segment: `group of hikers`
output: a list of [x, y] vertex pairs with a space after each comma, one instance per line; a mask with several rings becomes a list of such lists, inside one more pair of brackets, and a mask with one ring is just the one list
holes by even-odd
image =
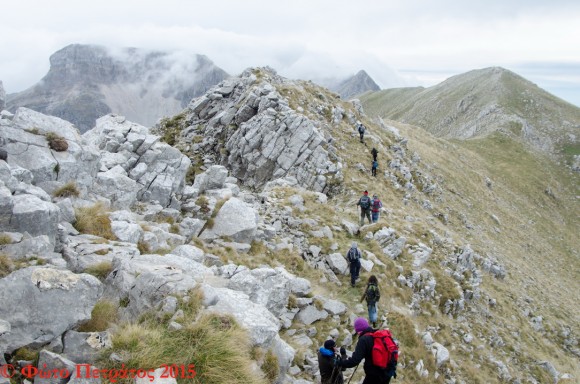
[[[378, 167], [378, 162], [377, 157], [378, 153], [377, 149], [373, 147], [371, 151], [373, 158], [371, 166], [371, 173], [373, 177], [376, 177], [376, 175]], [[357, 121], [357, 129], [360, 136], [360, 142], [364, 144], [364, 135], [366, 131], [366, 127], [359, 121]]]
[[360, 226], [363, 226], [365, 217], [369, 220], [369, 224], [378, 222], [380, 215], [380, 210], [383, 206], [377, 194], [373, 194], [372, 200], [367, 190], [365, 190], [357, 203], [357, 206], [360, 206], [361, 211], [360, 218]]
[[318, 361], [322, 384], [344, 384], [343, 372], [348, 368], [357, 367], [364, 358], [365, 378], [362, 384], [388, 384], [392, 377], [396, 377], [396, 368], [398, 357], [398, 347], [389, 330], [377, 330], [377, 302], [380, 298], [377, 276], [371, 275], [361, 299], [367, 301], [368, 317], [372, 325], [363, 317], [357, 318], [353, 323], [355, 334], [359, 337], [353, 353], [349, 358], [344, 347], [337, 348], [335, 340], [331, 339], [326, 340], [318, 352]]
[[[334, 339], [326, 340], [318, 352], [318, 360], [322, 384], [344, 384], [343, 372], [348, 368], [356, 367], [364, 359], [364, 365], [365, 378], [362, 384], [388, 384], [392, 377], [396, 377], [396, 367], [398, 356], [398, 347], [389, 330], [377, 330], [378, 315], [377, 304], [380, 298], [380, 292], [376, 275], [371, 275], [368, 279], [366, 286], [359, 302], [367, 301], [368, 320], [362, 317], [357, 318], [353, 324], [355, 333], [359, 338], [351, 357], [347, 357], [345, 347], [338, 348]], [[356, 204], [361, 208], [360, 219], [360, 226], [364, 226], [365, 216], [368, 220], [369, 224], [378, 222], [383, 204], [375, 193], [371, 199], [366, 189]], [[358, 247], [357, 242], [353, 241], [346, 255], [350, 270], [351, 287], [355, 287], [360, 274], [362, 254]], [[376, 177], [378, 165], [377, 157], [378, 153], [377, 149], [373, 147], [371, 153], [373, 157], [372, 168], [372, 176]], [[364, 143], [365, 126], [357, 120], [357, 128], [360, 135], [360, 142]]]

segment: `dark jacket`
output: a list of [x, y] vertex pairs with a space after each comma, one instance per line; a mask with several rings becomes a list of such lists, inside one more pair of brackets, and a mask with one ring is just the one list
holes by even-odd
[[335, 357], [334, 352], [325, 348], [321, 347], [318, 352], [318, 360], [321, 379], [321, 384], [343, 384], [344, 382], [342, 371], [344, 368], [342, 369], [338, 366], [335, 367], [334, 360]]
[[341, 367], [351, 368], [357, 366], [364, 358], [365, 384], [381, 384], [390, 381], [386, 371], [373, 365], [372, 360], [372, 351], [374, 343], [374, 338], [367, 334], [376, 331], [370, 327], [369, 327], [360, 335], [354, 352], [351, 357], [346, 359], [341, 362]]

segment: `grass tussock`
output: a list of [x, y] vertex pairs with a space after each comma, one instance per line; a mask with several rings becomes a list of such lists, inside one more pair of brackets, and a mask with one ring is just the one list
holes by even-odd
[[110, 324], [116, 323], [118, 317], [117, 310], [117, 305], [111, 301], [105, 300], [99, 300], [95, 305], [91, 313], [91, 319], [87, 322], [79, 327], [78, 332], [100, 332], [104, 331], [109, 328]]
[[84, 272], [92, 275], [100, 279], [100, 280], [104, 280], [109, 274], [112, 271], [113, 267], [111, 262], [110, 261], [106, 261], [91, 266], [87, 268]]
[[280, 373], [279, 362], [277, 356], [270, 350], [268, 350], [264, 357], [263, 363], [261, 368], [265, 375], [269, 383], [274, 384], [278, 378]]
[[53, 196], [56, 197], [77, 197], [81, 194], [75, 182], [73, 181], [69, 181], [61, 187], [57, 189], [53, 192]]
[[29, 361], [34, 361], [37, 359], [38, 355], [39, 352], [34, 350], [27, 347], [22, 347], [15, 351], [13, 355], [13, 360], [16, 361], [20, 360]]
[[108, 215], [108, 212], [102, 203], [96, 203], [95, 205], [87, 207], [83, 207], [75, 209], [76, 222], [72, 225], [81, 233], [90, 234], [111, 240], [115, 240], [116, 238], [112, 231], [111, 225], [111, 221]]
[[[176, 331], [169, 331], [165, 324], [151, 319], [139, 324], [127, 324], [119, 328], [113, 336], [113, 351], [129, 357], [124, 363], [126, 368], [143, 369], [157, 368], [164, 364], [188, 367], [191, 364], [195, 364], [195, 378], [177, 378], [178, 383], [194, 383], [213, 384], [232, 383], [267, 384], [265, 380], [252, 370], [252, 362], [250, 358], [251, 349], [246, 331], [239, 326], [232, 317], [218, 314], [208, 314], [194, 321], [191, 312], [186, 312], [183, 329]], [[100, 363], [106, 369], [120, 369], [120, 364], [104, 358]]]
[[0, 278], [2, 278], [8, 275], [12, 272], [13, 264], [11, 260], [8, 256], [4, 254], [0, 254]]
[[50, 148], [58, 152], [66, 151], [68, 148], [68, 143], [65, 138], [61, 136], [54, 132], [48, 132], [44, 135], [48, 143], [49, 147]]
[[0, 246], [5, 245], [12, 244], [13, 240], [11, 236], [9, 234], [5, 233], [0, 233]]
[[3, 245], [11, 244], [12, 243], [12, 239], [9, 235], [2, 233], [4, 234], [0, 234], [0, 246]]
[[151, 251], [149, 244], [141, 240], [137, 243], [137, 247], [141, 255], [142, 254], [149, 254]]
[[406, 366], [414, 366], [413, 362], [422, 360], [425, 368], [432, 374], [428, 377], [421, 377], [419, 373], [414, 369], [398, 369], [398, 377], [402, 382], [425, 383], [444, 383], [443, 378], [435, 379], [432, 375], [436, 370], [436, 363], [431, 352], [426, 349], [416, 333], [414, 323], [406, 316], [397, 312], [389, 313], [388, 320], [388, 326], [399, 345], [399, 364]]

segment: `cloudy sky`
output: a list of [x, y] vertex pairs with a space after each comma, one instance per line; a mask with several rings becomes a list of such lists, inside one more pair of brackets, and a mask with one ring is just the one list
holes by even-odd
[[85, 1], [73, 0], [4, 0], [0, 6], [0, 77], [7, 93], [19, 92], [39, 81], [49, 70], [49, 55], [71, 43], [96, 44], [114, 47], [135, 47], [167, 50], [184, 50], [205, 55], [230, 74], [237, 74], [247, 67], [269, 65], [286, 77], [309, 79], [346, 77], [364, 68], [382, 88], [422, 85], [431, 86], [451, 76], [475, 69], [498, 66], [512, 70], [552, 93], [580, 107], [580, 1], [576, 0], [408, 0], [404, 1], [384, 0], [297, 0], [287, 1], [265, 0], [114, 0]]

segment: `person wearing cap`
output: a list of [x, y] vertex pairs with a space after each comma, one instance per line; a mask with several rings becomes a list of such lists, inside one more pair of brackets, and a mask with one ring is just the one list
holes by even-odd
[[368, 220], [370, 225], [371, 221], [372, 223], [371, 216], [371, 199], [368, 195], [368, 191], [366, 189], [362, 195], [356, 205], [361, 207], [361, 214], [360, 225], [361, 227], [364, 223], [365, 216]]
[[362, 256], [357, 243], [353, 241], [351, 247], [347, 253], [346, 258], [349, 264], [350, 268], [351, 282], [351, 286], [354, 288], [356, 281], [359, 277], [361, 266], [360, 260]]
[[365, 378], [362, 384], [389, 384], [391, 377], [387, 372], [387, 371], [373, 365], [372, 360], [372, 353], [374, 342], [373, 336], [371, 334], [376, 331], [369, 326], [368, 321], [364, 318], [360, 317], [355, 320], [354, 324], [354, 328], [359, 337], [355, 350], [350, 358], [343, 359], [336, 363], [345, 368], [351, 368], [356, 366], [364, 359], [364, 364]]
[[347, 368], [342, 368], [334, 362], [346, 358], [346, 351], [344, 347], [340, 348], [340, 356], [338, 356], [335, 340], [330, 339], [325, 341], [324, 346], [319, 349], [318, 354], [318, 361], [322, 384], [343, 384], [344, 380], [342, 372]]

